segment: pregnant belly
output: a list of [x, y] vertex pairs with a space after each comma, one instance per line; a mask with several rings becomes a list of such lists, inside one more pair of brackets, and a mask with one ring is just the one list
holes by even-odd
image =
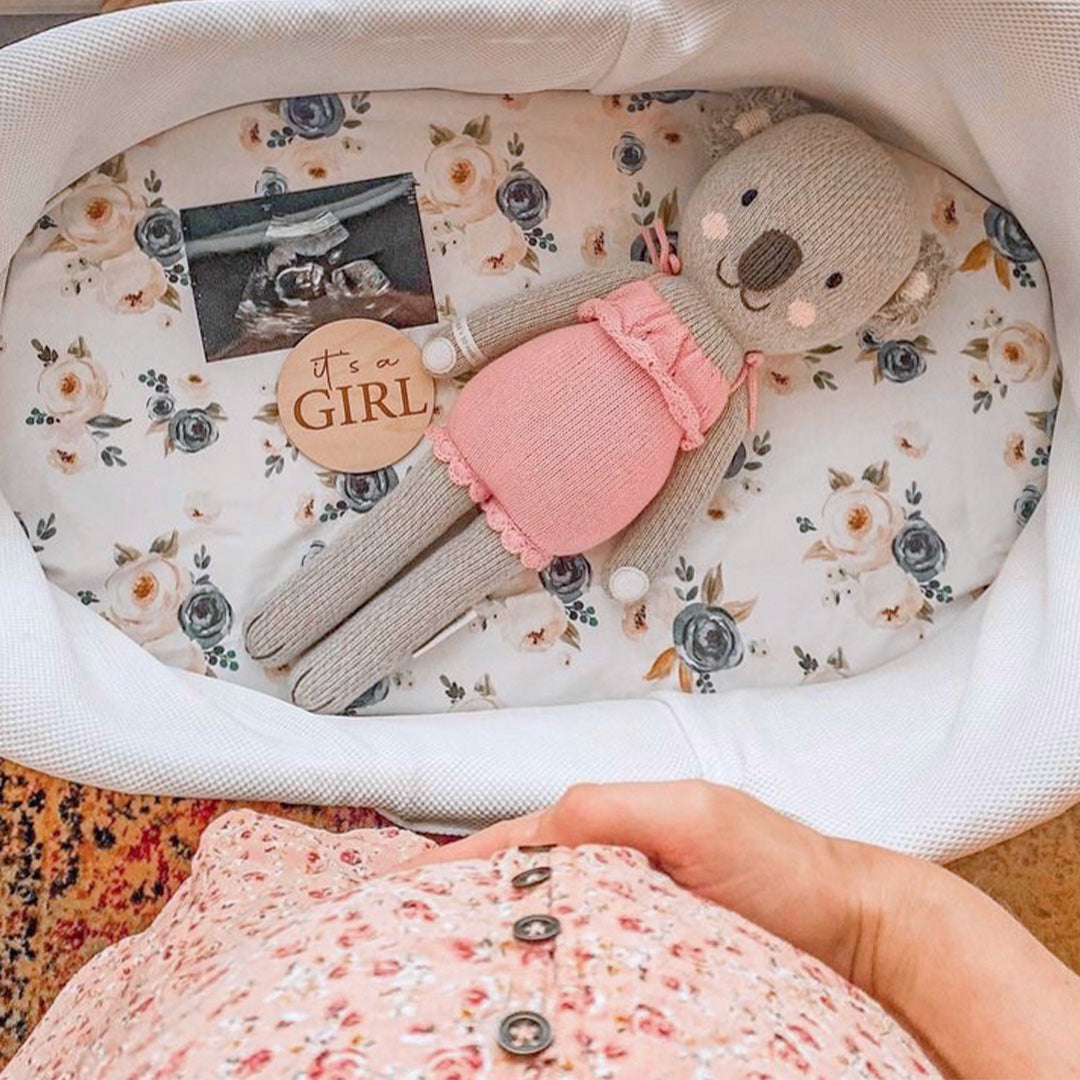
[[682, 435], [653, 380], [612, 342], [595, 323], [563, 328], [534, 339], [491, 363], [467, 384], [449, 416], [448, 427], [456, 446], [520, 530], [540, 549], [554, 555], [579, 553], [609, 539], [632, 521], [657, 494], [670, 472]]

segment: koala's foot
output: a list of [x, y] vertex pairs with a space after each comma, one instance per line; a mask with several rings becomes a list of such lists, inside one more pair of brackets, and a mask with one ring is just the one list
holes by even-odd
[[339, 713], [485, 595], [511, 580], [520, 570], [519, 560], [503, 548], [500, 538], [479, 515], [466, 528], [429, 553], [402, 576], [372, 598], [335, 631], [304, 654], [295, 665], [290, 682], [292, 701], [307, 710], [325, 713]]
[[398, 489], [348, 527], [326, 550], [265, 597], [246, 620], [244, 632], [245, 647], [252, 658], [271, 667], [289, 663], [315, 642], [334, 629], [419, 554], [473, 508], [468, 493], [451, 482], [443, 465], [430, 456], [414, 467]]

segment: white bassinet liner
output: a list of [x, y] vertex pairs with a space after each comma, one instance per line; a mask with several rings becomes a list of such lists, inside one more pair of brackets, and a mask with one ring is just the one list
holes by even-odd
[[[272, 138], [289, 103], [250, 102], [197, 118], [117, 155], [55, 198], [10, 265], [0, 324], [8, 349], [0, 402], [0, 488], [31, 534], [47, 576], [173, 667], [205, 673], [288, 699], [288, 679], [245, 656], [240, 628], [267, 590], [387, 497], [398, 499], [427, 444], [378, 474], [337, 474], [290, 451], [278, 419], [266, 410], [286, 349], [207, 363], [196, 307], [221, 291], [193, 288], [208, 266], [189, 244], [190, 269], [165, 273], [135, 243], [146, 231], [131, 220], [153, 197], [158, 216], [246, 198], [268, 182], [291, 188], [287, 200], [339, 191], [342, 183], [412, 173], [433, 290], [442, 312], [468, 312], [583, 269], [623, 261], [639, 240], [644, 204], [660, 206], [672, 231], [686, 228], [677, 209], [709, 165], [705, 124], [732, 101], [727, 93], [677, 92], [672, 100], [571, 91], [500, 95], [421, 90], [326, 95], [317, 100], [351, 118], [318, 138]], [[1043, 489], [1060, 379], [1045, 268], [1034, 259], [1009, 274], [1004, 254], [979, 266], [989, 248], [986, 200], [934, 165], [898, 151], [920, 222], [953, 272], [933, 310], [877, 349], [865, 349], [857, 332], [763, 364], [756, 431], [654, 581], [645, 605], [619, 605], [603, 590], [610, 544], [564, 560], [548, 575], [524, 572], [496, 598], [481, 602], [468, 626], [403, 664], [345, 713], [363, 716], [455, 712], [629, 698], [665, 688], [700, 693], [823, 682], [868, 672], [948, 630], [993, 580]], [[495, 183], [511, 146], [543, 189], [543, 238], [529, 237], [498, 208]], [[735, 621], [723, 655], [705, 656], [685, 632], [704, 617], [703, 603], [722, 607]], [[463, 153], [492, 184], [477, 183], [451, 217], [439, 198]], [[103, 196], [122, 208], [97, 236], [82, 227]], [[896, 559], [896, 538], [909, 524], [931, 557]], [[437, 407], [452, 410], [456, 388], [440, 380]], [[178, 424], [201, 414], [203, 436], [192, 441]], [[202, 308], [213, 343], [222, 305]], [[852, 526], [855, 506], [870, 514], [871, 525]], [[418, 265], [419, 241], [405, 263]]]
[[702, 776], [738, 785], [820, 828], [941, 858], [972, 850], [1051, 815], [1080, 797], [1079, 674], [1071, 669], [1080, 585], [1074, 541], [1080, 458], [1072, 384], [1076, 376], [1078, 282], [1067, 259], [1080, 239], [1080, 60], [1080, 11], [1042, 2], [737, 2], [483, 3], [275, 3], [270, 0], [204, 0], [142, 8], [65, 27], [0, 52], [0, 263], [4, 267], [51, 194], [120, 149], [192, 117], [243, 101], [329, 90], [325, 72], [345, 72], [371, 89], [430, 86], [489, 91], [572, 87], [611, 92], [647, 87], [725, 87], [781, 81], [836, 104], [879, 134], [935, 160], [1017, 213], [1043, 255], [1054, 289], [1065, 383], [1047, 497], [990, 591], [949, 630], [893, 665], [847, 682], [773, 691], [748, 690], [447, 717], [345, 719], [315, 717], [240, 687], [168, 670], [79, 603], [48, 585], [14, 516], [0, 517], [0, 754], [49, 773], [127, 791], [372, 805], [410, 823], [455, 830], [544, 804], [574, 781]]

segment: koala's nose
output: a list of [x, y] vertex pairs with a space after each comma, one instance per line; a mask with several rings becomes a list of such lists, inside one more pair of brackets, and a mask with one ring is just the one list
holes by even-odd
[[803, 255], [798, 243], [790, 235], [778, 230], [765, 230], [744, 251], [737, 264], [739, 284], [753, 291], [765, 291], [773, 289], [788, 279], [802, 263]]

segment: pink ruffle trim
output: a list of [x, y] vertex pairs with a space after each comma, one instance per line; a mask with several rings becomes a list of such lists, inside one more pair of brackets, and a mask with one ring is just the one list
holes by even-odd
[[432, 442], [435, 457], [446, 465], [449, 477], [455, 485], [467, 490], [472, 501], [483, 511], [488, 525], [499, 535], [503, 547], [510, 553], [518, 557], [524, 566], [533, 570], [541, 570], [551, 562], [553, 556], [544, 553], [526, 537], [481, 479], [477, 476], [456, 445], [446, 428], [441, 426], [428, 428], [424, 435]]
[[701, 417], [686, 390], [681, 387], [665, 367], [651, 344], [626, 326], [624, 312], [608, 299], [597, 298], [581, 303], [577, 313], [580, 320], [595, 320], [628, 357], [646, 371], [656, 384], [672, 417], [684, 433], [679, 447], [686, 452], [695, 449], [704, 442]]

